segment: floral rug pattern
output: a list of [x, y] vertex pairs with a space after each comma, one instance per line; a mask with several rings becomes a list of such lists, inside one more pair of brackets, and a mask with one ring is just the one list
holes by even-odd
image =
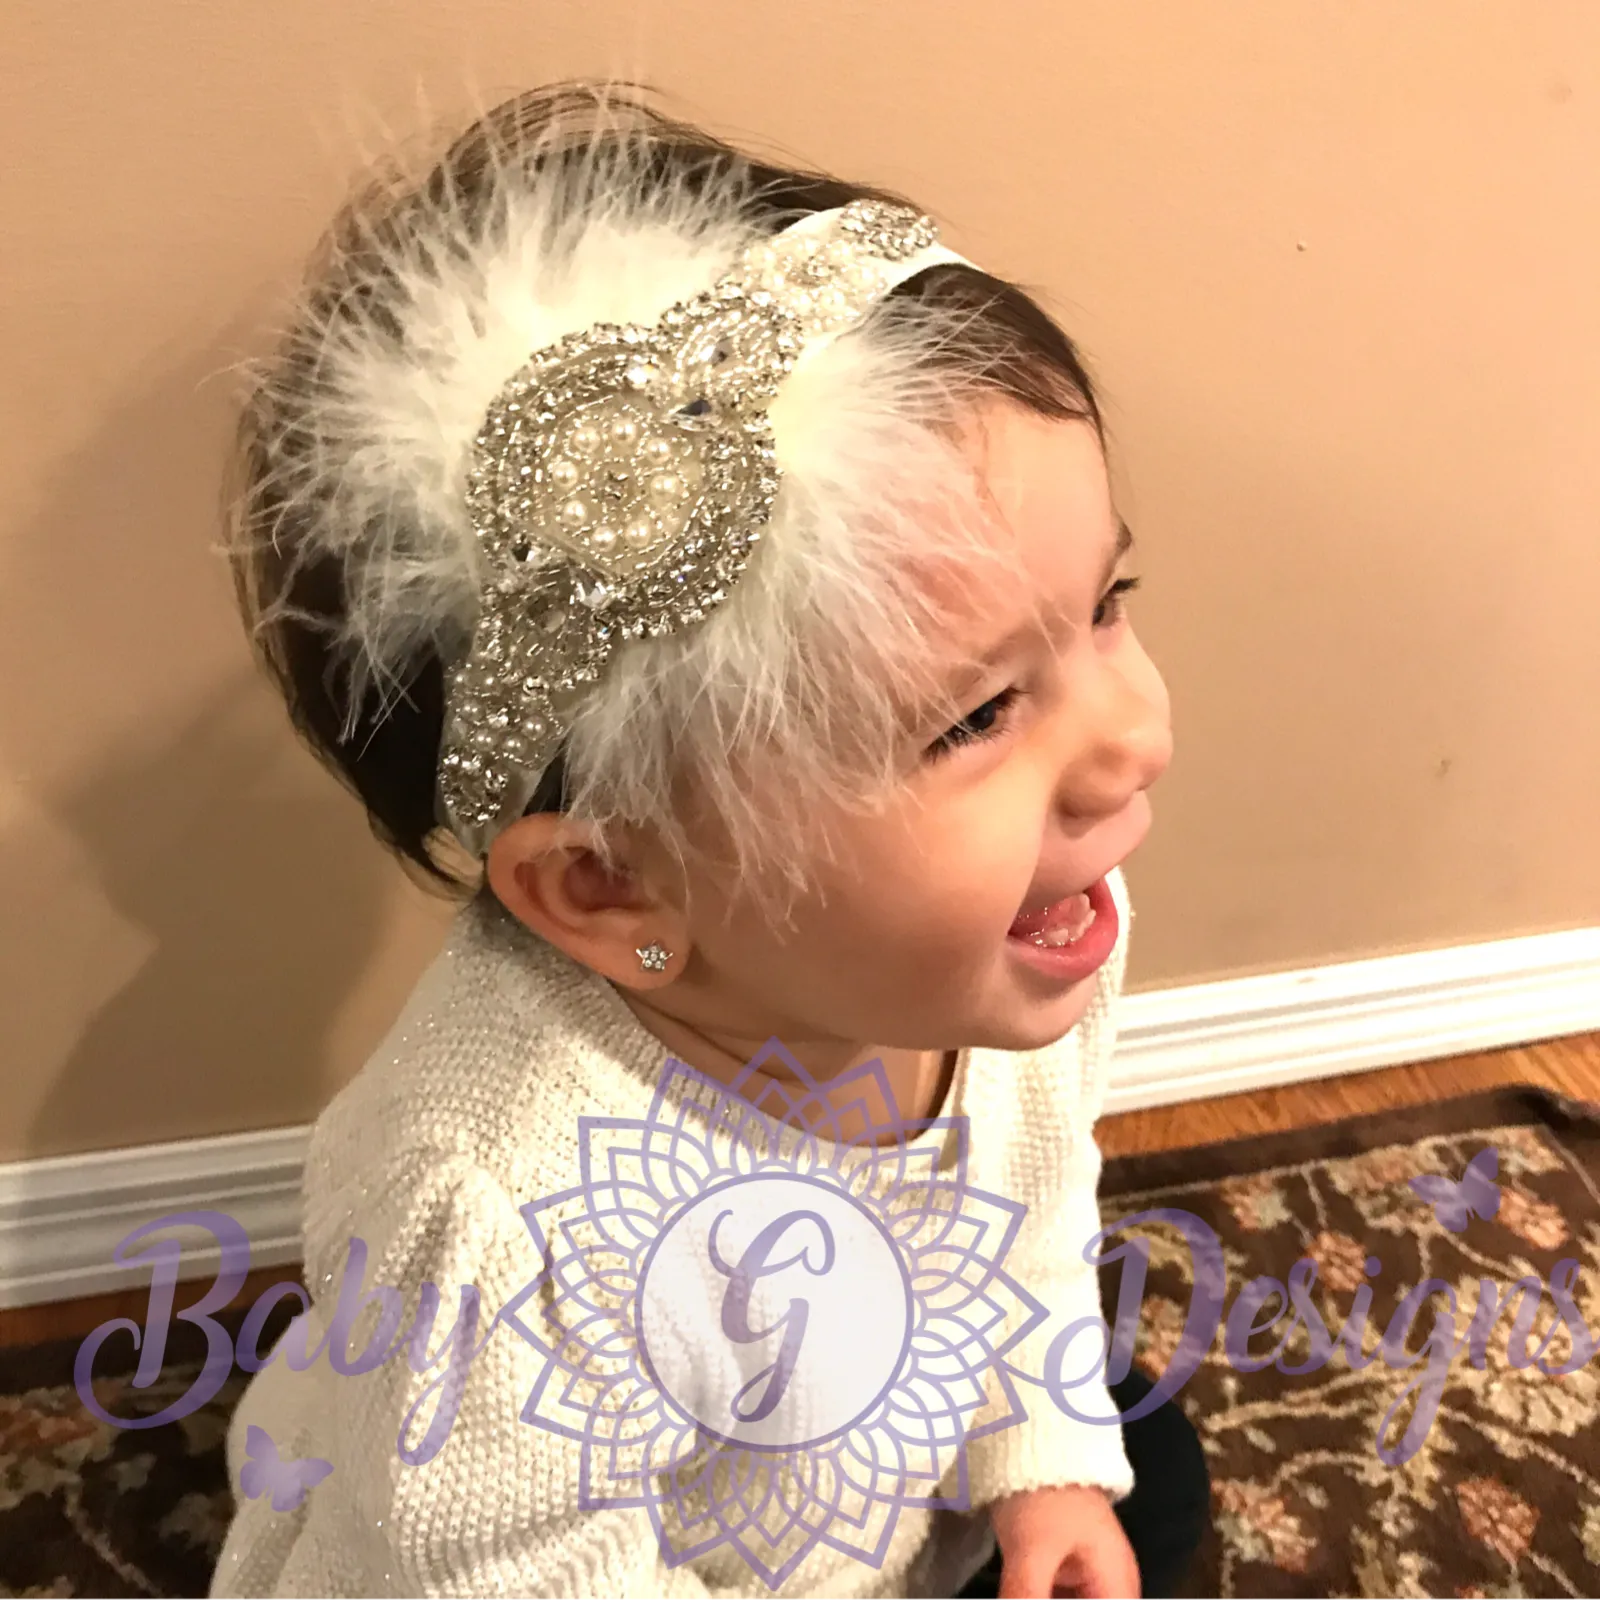
[[[1215, 1231], [1227, 1272], [1222, 1324], [1177, 1397], [1202, 1439], [1213, 1480], [1213, 1528], [1186, 1580], [1187, 1595], [1474, 1596], [1600, 1595], [1600, 1355], [1587, 1335], [1600, 1339], [1600, 1107], [1520, 1088], [1198, 1150], [1107, 1162], [1101, 1193], [1105, 1224], [1157, 1207], [1188, 1211]], [[1176, 1223], [1142, 1222], [1117, 1236], [1148, 1241], [1149, 1259], [1134, 1362], [1157, 1380], [1180, 1345], [1195, 1275], [1189, 1246]], [[1290, 1318], [1279, 1294], [1261, 1297], [1252, 1336], [1247, 1305], [1226, 1345], [1227, 1320], [1241, 1289], [1258, 1274], [1284, 1281], [1303, 1257], [1317, 1264], [1308, 1293], [1337, 1348], [1318, 1366], [1304, 1317]], [[1491, 1217], [1436, 1208], [1409, 1181], [1430, 1174], [1459, 1185], [1469, 1162], [1488, 1146], [1498, 1153], [1497, 1204]], [[1569, 1294], [1576, 1317], [1559, 1317], [1550, 1284], [1563, 1257], [1579, 1263]], [[1113, 1315], [1121, 1267], [1102, 1268], [1103, 1300]], [[1229, 1351], [1259, 1360], [1258, 1370], [1239, 1370]], [[1450, 1319], [1428, 1348], [1435, 1315]], [[1409, 1294], [1415, 1310], [1390, 1323]]]
[[[1404, 1294], [1435, 1277], [1455, 1291], [1455, 1338], [1467, 1338], [1484, 1279], [1506, 1297], [1523, 1275], [1544, 1284], [1527, 1343], [1547, 1368], [1573, 1366], [1562, 1378], [1510, 1358], [1515, 1306], [1501, 1306], [1475, 1366], [1470, 1340], [1443, 1371], [1436, 1414], [1414, 1453], [1387, 1466], [1378, 1454], [1379, 1426], [1409, 1383], [1413, 1389], [1383, 1431], [1391, 1448], [1413, 1418], [1432, 1308], [1446, 1308], [1442, 1292], [1422, 1305], [1411, 1337], [1354, 1371], [1340, 1348], [1317, 1370], [1285, 1375], [1270, 1360], [1288, 1321], [1270, 1327], [1280, 1301], [1262, 1300], [1246, 1349], [1268, 1364], [1238, 1372], [1228, 1363], [1222, 1328], [1177, 1396], [1206, 1448], [1213, 1484], [1213, 1526], [1186, 1580], [1185, 1595], [1474, 1596], [1600, 1595], [1600, 1352], [1583, 1362], [1547, 1286], [1563, 1257], [1580, 1263], [1571, 1295], [1586, 1327], [1600, 1337], [1600, 1106], [1514, 1088], [1277, 1135], [1106, 1162], [1100, 1191], [1105, 1224], [1157, 1206], [1187, 1211], [1215, 1232], [1226, 1269], [1224, 1326], [1242, 1287], [1261, 1274], [1283, 1280], [1302, 1257], [1317, 1263], [1310, 1298], [1336, 1340], [1359, 1297], [1371, 1293], [1359, 1351], [1374, 1352]], [[233, 1506], [223, 1458], [224, 1431], [247, 1378], [235, 1371], [212, 1401], [178, 1422], [151, 1429], [114, 1429], [85, 1411], [71, 1384], [76, 1342], [0, 1351], [0, 1596], [203, 1595]], [[1157, 1379], [1178, 1346], [1194, 1281], [1189, 1249], [1174, 1224], [1149, 1222], [1127, 1231], [1148, 1240], [1150, 1254], [1134, 1360]], [[113, 1415], [153, 1415], [191, 1386], [205, 1352], [196, 1330], [175, 1323], [161, 1379], [134, 1389], [131, 1341], [109, 1340], [97, 1364], [96, 1397]], [[1494, 1216], [1469, 1215], [1459, 1232], [1409, 1182], [1428, 1173], [1459, 1183], [1470, 1159], [1490, 1145], [1499, 1153]], [[1311, 1341], [1300, 1318], [1279, 1359], [1304, 1365]], [[1101, 1269], [1107, 1315], [1117, 1306], [1118, 1266]]]

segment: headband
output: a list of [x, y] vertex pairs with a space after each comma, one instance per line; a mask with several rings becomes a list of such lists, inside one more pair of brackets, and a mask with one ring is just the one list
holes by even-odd
[[706, 290], [675, 304], [650, 325], [596, 323], [535, 352], [498, 393], [473, 441], [466, 487], [467, 510], [481, 560], [477, 619], [467, 654], [448, 676], [437, 814], [454, 836], [481, 858], [498, 829], [521, 814], [614, 651], [627, 640], [666, 635], [698, 622], [727, 598], [771, 516], [781, 476], [767, 412], [790, 372], [856, 325], [898, 284], [934, 265], [970, 262], [939, 244], [934, 221], [909, 208], [875, 201], [858, 201], [808, 217], [750, 248]]

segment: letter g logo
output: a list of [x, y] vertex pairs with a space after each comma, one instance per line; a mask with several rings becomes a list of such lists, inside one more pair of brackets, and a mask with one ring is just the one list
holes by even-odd
[[848, 1428], [883, 1396], [906, 1358], [913, 1302], [901, 1254], [877, 1220], [845, 1191], [798, 1175], [761, 1174], [736, 1178], [707, 1192], [674, 1216], [640, 1266], [639, 1291], [640, 1351], [651, 1378], [673, 1409], [719, 1439], [737, 1444], [789, 1449], [816, 1443]]
[[[798, 1262], [814, 1275], [826, 1275], [835, 1266], [835, 1236], [825, 1219], [814, 1210], [795, 1210], [766, 1225], [756, 1236], [733, 1267], [726, 1263], [717, 1248], [717, 1230], [732, 1214], [731, 1208], [719, 1214], [712, 1225], [708, 1242], [711, 1262], [730, 1282], [722, 1304], [721, 1326], [725, 1336], [739, 1344], [751, 1343], [783, 1330], [782, 1344], [775, 1362], [758, 1373], [733, 1397], [732, 1410], [737, 1422], [759, 1422], [771, 1414], [787, 1390], [804, 1338], [810, 1307], [808, 1299], [794, 1298], [777, 1321], [762, 1329], [750, 1328], [749, 1309], [752, 1292], [759, 1278], [783, 1272]], [[821, 1237], [823, 1258], [820, 1265], [814, 1264], [806, 1247], [787, 1259], [776, 1263], [769, 1260], [780, 1239], [793, 1227], [810, 1223]], [[741, 1409], [746, 1394], [770, 1374], [766, 1391], [753, 1409]]]

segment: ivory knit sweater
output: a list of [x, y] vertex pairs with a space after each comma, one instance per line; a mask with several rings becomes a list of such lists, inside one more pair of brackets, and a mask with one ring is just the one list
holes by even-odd
[[[528, 932], [485, 891], [465, 907], [381, 1046], [316, 1121], [305, 1174], [303, 1244], [312, 1303], [247, 1388], [227, 1437], [230, 1482], [239, 1487], [249, 1426], [265, 1428], [283, 1460], [320, 1456], [333, 1469], [289, 1511], [242, 1494], [213, 1579], [212, 1595], [952, 1596], [994, 1548], [984, 1507], [1004, 1493], [1054, 1484], [1098, 1484], [1119, 1500], [1133, 1488], [1120, 1428], [1070, 1418], [1038, 1387], [1019, 1388], [1027, 1418], [966, 1445], [972, 1511], [901, 1510], [881, 1566], [818, 1544], [776, 1592], [727, 1546], [669, 1568], [644, 1509], [579, 1509], [581, 1444], [519, 1420], [541, 1366], [535, 1350], [496, 1314], [536, 1277], [542, 1264], [519, 1206], [579, 1182], [580, 1116], [646, 1117], [668, 1055], [605, 981]], [[1003, 1267], [1047, 1308], [1049, 1318], [1011, 1357], [1034, 1374], [1054, 1333], [1100, 1309], [1096, 1277], [1082, 1251], [1100, 1225], [1096, 1195], [1101, 1159], [1091, 1131], [1103, 1101], [1132, 916], [1120, 870], [1111, 873], [1122, 929], [1083, 1020], [1057, 1043], [1030, 1053], [963, 1049], [942, 1115], [969, 1119], [968, 1183], [1028, 1207]], [[415, 1453], [445, 1397], [438, 1383], [449, 1360], [416, 1372], [404, 1351], [356, 1376], [334, 1370], [365, 1350], [376, 1315], [357, 1318], [344, 1355], [335, 1344], [291, 1368], [287, 1346], [315, 1354], [336, 1306], [352, 1235], [367, 1243], [364, 1283], [403, 1291], [407, 1330], [425, 1282], [442, 1297], [426, 1354], [439, 1353], [461, 1307], [460, 1285], [477, 1285], [482, 1301], [457, 1413], [431, 1459], [408, 1465], [398, 1453], [403, 1421], [421, 1398], [406, 1440]], [[1072, 1389], [1075, 1410], [1107, 1417], [1114, 1409], [1101, 1384]], [[1083, 1368], [1088, 1339], [1073, 1348], [1072, 1372]]]

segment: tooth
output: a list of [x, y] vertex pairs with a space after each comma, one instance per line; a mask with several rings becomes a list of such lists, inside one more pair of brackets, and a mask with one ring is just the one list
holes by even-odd
[[1042, 932], [1034, 937], [1034, 942], [1048, 948], [1057, 948], [1078, 942], [1097, 918], [1097, 912], [1091, 907], [1085, 920], [1074, 929], [1060, 927]]

